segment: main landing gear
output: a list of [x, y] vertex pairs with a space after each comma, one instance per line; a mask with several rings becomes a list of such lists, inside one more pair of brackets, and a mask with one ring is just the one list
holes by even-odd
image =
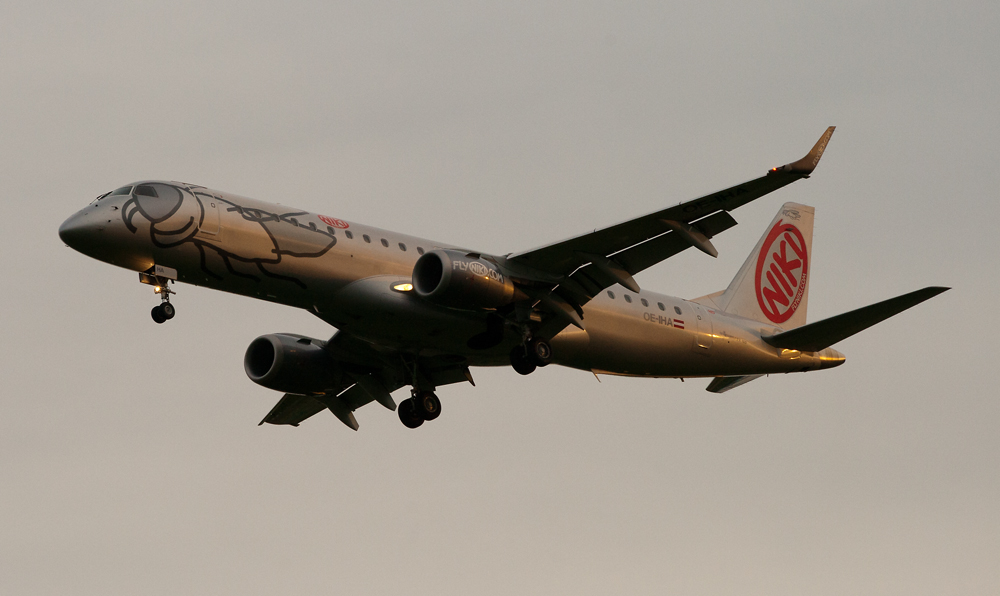
[[525, 344], [517, 346], [511, 351], [510, 358], [511, 364], [515, 371], [523, 375], [531, 374], [538, 367], [543, 367], [547, 365], [551, 362], [552, 350], [549, 343], [541, 339], [537, 339], [528, 340]]
[[402, 401], [399, 405], [397, 409], [398, 414], [401, 421], [406, 427], [414, 429], [422, 425], [424, 421], [430, 421], [435, 419], [441, 414], [441, 404], [439, 398], [431, 391], [424, 391], [418, 392], [414, 389], [412, 397]]

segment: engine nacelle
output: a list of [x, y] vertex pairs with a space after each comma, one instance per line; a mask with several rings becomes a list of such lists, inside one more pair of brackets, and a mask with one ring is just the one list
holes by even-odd
[[335, 362], [324, 348], [326, 342], [292, 334], [271, 334], [259, 337], [250, 344], [245, 354], [244, 363], [245, 372], [252, 381], [273, 390], [298, 394], [320, 393], [330, 389], [338, 388], [341, 383], [342, 374]]
[[467, 309], [485, 309], [503, 306], [513, 301], [515, 293], [514, 283], [499, 271], [496, 265], [479, 257], [452, 250], [434, 250], [426, 253], [417, 260], [413, 270], [412, 281], [415, 292], [421, 297], [431, 302], [451, 307]]

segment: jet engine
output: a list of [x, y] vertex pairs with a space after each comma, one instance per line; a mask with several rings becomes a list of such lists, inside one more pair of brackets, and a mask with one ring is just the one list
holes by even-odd
[[259, 337], [250, 344], [244, 357], [244, 368], [249, 378], [256, 383], [265, 387], [282, 392], [298, 394], [320, 393], [340, 386], [342, 374], [335, 362], [324, 348], [326, 342], [292, 334], [272, 334]]
[[496, 308], [508, 304], [514, 300], [516, 290], [512, 281], [499, 271], [496, 265], [474, 254], [467, 254], [460, 251], [439, 249], [427, 252], [417, 260], [413, 270], [412, 281], [416, 294], [431, 302], [445, 306], [466, 309], [485, 309]]

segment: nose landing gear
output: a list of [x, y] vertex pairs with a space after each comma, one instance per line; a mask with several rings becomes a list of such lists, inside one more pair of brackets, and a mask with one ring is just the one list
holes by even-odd
[[168, 320], [173, 318], [175, 314], [175, 307], [167, 300], [167, 296], [164, 294], [162, 303], [151, 310], [151, 317], [156, 323], [161, 324]]
[[176, 270], [170, 268], [159, 266], [154, 266], [153, 268], [139, 274], [141, 284], [154, 285], [154, 293], [159, 295], [161, 299], [161, 304], [153, 308], [151, 312], [151, 316], [155, 323], [161, 324], [175, 316], [176, 310], [169, 300], [170, 295], [175, 293], [169, 288], [169, 284], [176, 279]]

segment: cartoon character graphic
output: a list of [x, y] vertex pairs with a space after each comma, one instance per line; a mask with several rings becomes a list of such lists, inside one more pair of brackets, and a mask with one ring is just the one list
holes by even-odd
[[[257, 208], [249, 201], [243, 204], [235, 197], [225, 196], [200, 186], [181, 185], [174, 183], [151, 182], [134, 185], [130, 198], [122, 205], [122, 218], [128, 230], [134, 234], [142, 233], [141, 219], [148, 222], [148, 234], [154, 247], [166, 250], [192, 245], [198, 251], [200, 269], [208, 277], [222, 282], [226, 274], [259, 282], [265, 277], [289, 282], [306, 289], [304, 281], [292, 275], [280, 274], [275, 271], [291, 260], [317, 258], [327, 253], [338, 242], [334, 231], [349, 226], [341, 220], [333, 220], [337, 227], [325, 223], [331, 218], [320, 219], [304, 211], [280, 213]], [[228, 246], [239, 246], [239, 252], [229, 251]], [[240, 242], [225, 242], [227, 235]]]

